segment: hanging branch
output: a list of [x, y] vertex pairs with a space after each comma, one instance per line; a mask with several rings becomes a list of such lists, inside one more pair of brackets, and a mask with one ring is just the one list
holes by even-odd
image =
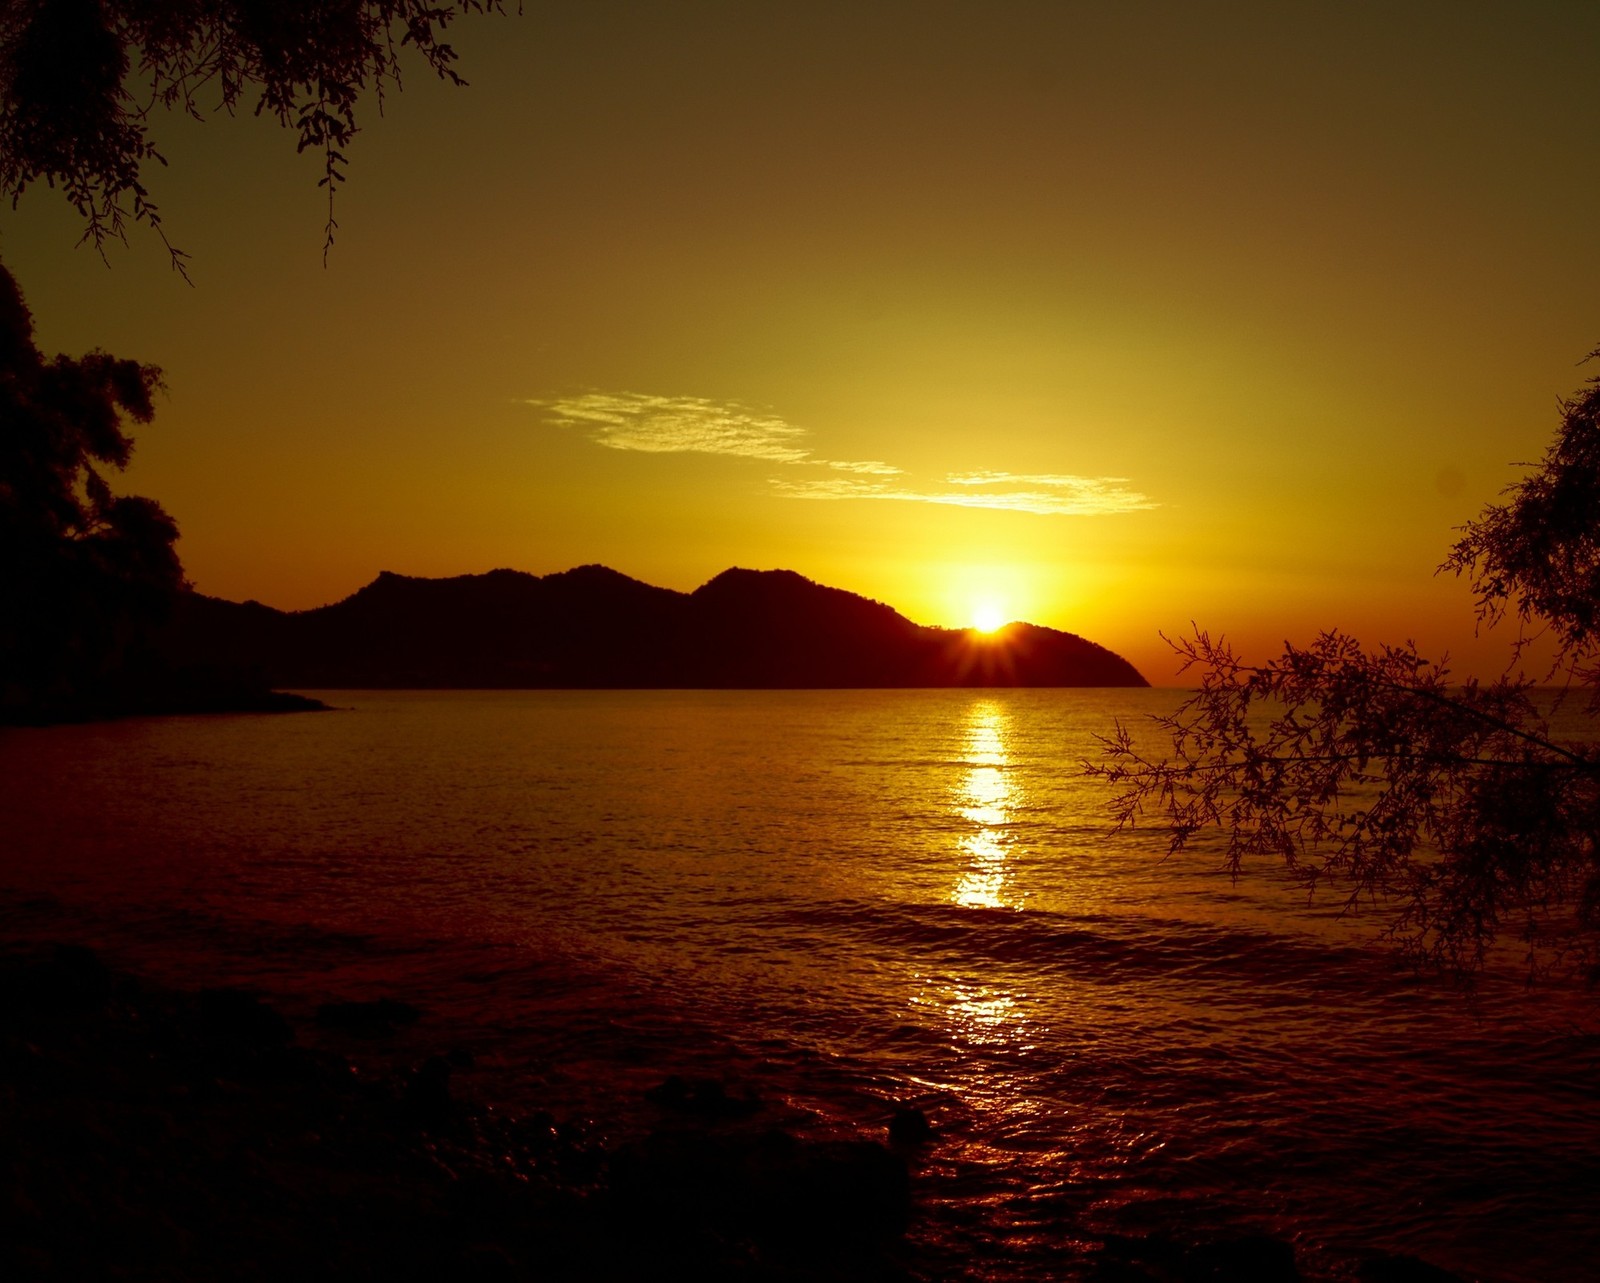
[[348, 146], [358, 131], [356, 106], [363, 92], [400, 88], [402, 51], [409, 46], [438, 77], [462, 85], [445, 31], [460, 14], [504, 13], [504, 0], [272, 0], [6, 0], [0, 7], [0, 193], [15, 201], [36, 182], [59, 188], [84, 224], [83, 239], [104, 255], [108, 240], [126, 240], [128, 222], [143, 223], [159, 234], [175, 269], [186, 276], [183, 252], [167, 241], [160, 214], [141, 178], [146, 162], [166, 163], [147, 132], [154, 105], [181, 111], [197, 120], [205, 119], [197, 96], [204, 87], [216, 90], [211, 108], [231, 112], [254, 93], [256, 114], [269, 114], [297, 132], [299, 150], [321, 149], [325, 165], [318, 185], [329, 189], [324, 258], [334, 239], [334, 190], [344, 181]]

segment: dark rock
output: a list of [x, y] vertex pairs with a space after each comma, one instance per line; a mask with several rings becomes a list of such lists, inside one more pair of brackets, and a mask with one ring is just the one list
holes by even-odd
[[1188, 1245], [1161, 1234], [1145, 1236], [1108, 1235], [1088, 1277], [1096, 1283], [1301, 1283], [1292, 1245], [1266, 1235], [1252, 1235]]
[[524, 1276], [521, 1270], [505, 1250], [494, 1244], [476, 1244], [468, 1247], [464, 1250], [453, 1273], [454, 1277], [466, 1283], [520, 1283]]
[[825, 1235], [848, 1242], [903, 1233], [909, 1214], [909, 1177], [904, 1161], [878, 1143], [864, 1142], [823, 1142], [799, 1146], [788, 1160], [767, 1173], [773, 1211], [783, 1231], [802, 1236]]
[[325, 1003], [317, 1008], [315, 1020], [319, 1027], [334, 1029], [360, 1037], [381, 1037], [393, 1034], [398, 1027], [411, 1025], [419, 1019], [422, 1013], [418, 1008], [406, 1002], [385, 998], [368, 1001]]
[[34, 966], [27, 978], [27, 1000], [36, 1011], [53, 1014], [82, 1014], [102, 1010], [111, 999], [114, 987], [111, 972], [93, 950], [81, 945], [57, 944], [48, 955]]
[[871, 1142], [804, 1142], [774, 1128], [759, 1134], [679, 1130], [658, 1132], [615, 1153], [611, 1166], [611, 1189], [624, 1222], [641, 1222], [679, 1241], [748, 1236], [789, 1256], [846, 1257], [870, 1244], [898, 1238], [904, 1232], [909, 1210], [909, 1178], [904, 1162], [882, 1145]]
[[[435, 1056], [406, 1073], [364, 1068], [358, 1076], [342, 1056], [295, 1046], [282, 1016], [253, 993], [232, 988], [181, 994], [111, 974], [109, 1002], [92, 955], [0, 957], [0, 1131], [0, 1279], [455, 1279], [689, 1279], [728, 1283], [879, 1283], [900, 1279], [908, 1179], [904, 1164], [880, 1144], [809, 1143], [781, 1131], [723, 1121], [727, 1090], [682, 1082], [666, 1092], [691, 1106], [658, 1135], [609, 1155], [580, 1128], [537, 1113], [520, 1120], [451, 1096], [452, 1057]], [[16, 1004], [46, 969], [53, 975], [42, 991], [105, 1005], [67, 1020], [40, 1003]]]
[[1162, 1235], [1137, 1236], [1107, 1235], [1093, 1262], [1089, 1277], [1095, 1283], [1186, 1283], [1186, 1247]]
[[920, 1109], [913, 1107], [900, 1107], [893, 1113], [888, 1125], [889, 1140], [896, 1145], [919, 1146], [927, 1143], [933, 1138], [934, 1130], [925, 1113]]
[[710, 1120], [748, 1117], [759, 1111], [762, 1103], [754, 1095], [730, 1096], [722, 1082], [712, 1079], [687, 1079], [675, 1074], [645, 1093], [646, 1099], [664, 1108]]
[[412, 1073], [407, 1082], [404, 1097], [405, 1103], [425, 1121], [437, 1122], [447, 1115], [452, 1104], [449, 1082], [452, 1070], [450, 1064], [444, 1057], [436, 1055], [430, 1057]]
[[292, 1030], [283, 1016], [254, 993], [242, 988], [201, 989], [198, 999], [198, 1028], [205, 1036], [241, 1047], [261, 1050], [285, 1047], [293, 1040]]
[[1357, 1268], [1356, 1277], [1360, 1283], [1467, 1283], [1461, 1276], [1411, 1255], [1381, 1253], [1362, 1262]]
[[1196, 1245], [1189, 1254], [1189, 1277], [1195, 1280], [1214, 1280], [1219, 1283], [1299, 1283], [1301, 1276], [1296, 1263], [1293, 1245], [1266, 1235], [1247, 1235], [1241, 1237]]

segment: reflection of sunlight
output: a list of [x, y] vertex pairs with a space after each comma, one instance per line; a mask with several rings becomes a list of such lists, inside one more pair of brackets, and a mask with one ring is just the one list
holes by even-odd
[[958, 1022], [973, 1026], [984, 1032], [996, 1032], [1008, 1025], [1016, 1015], [1017, 1000], [1008, 993], [986, 987], [956, 987], [951, 996], [950, 1010]]
[[911, 999], [912, 1006], [935, 1008], [972, 1043], [1013, 1043], [1026, 1019], [1019, 997], [1003, 989], [977, 983], [941, 983], [925, 977], [930, 981], [922, 994]]
[[969, 866], [953, 895], [955, 902], [967, 907], [997, 908], [1002, 906], [1001, 894], [1005, 881], [1005, 853], [986, 830], [963, 838], [959, 846], [969, 858]]
[[1006, 748], [1003, 733], [1006, 728], [1006, 720], [1003, 713], [996, 705], [989, 703], [980, 703], [973, 709], [968, 729], [967, 760], [970, 765], [1004, 766], [1006, 759]]
[[1007, 905], [1006, 891], [1009, 880], [1009, 827], [1012, 812], [1019, 800], [1007, 774], [1007, 718], [1001, 706], [991, 702], [975, 703], [968, 722], [965, 761], [968, 770], [959, 788], [954, 809], [959, 816], [975, 828], [959, 837], [958, 849], [966, 858], [966, 870], [950, 896], [955, 903], [968, 907], [998, 908]]
[[[979, 699], [968, 713], [960, 776], [954, 781], [949, 806], [956, 834], [955, 853], [962, 867], [948, 897], [955, 905], [970, 909], [1021, 908], [1021, 898], [1013, 884], [1014, 864], [1018, 851], [1014, 844], [1015, 816], [1025, 802], [1010, 766], [1011, 726], [1003, 703]], [[937, 1010], [942, 1021], [963, 1043], [1024, 1045], [1028, 1037], [1027, 994], [966, 975], [923, 976], [921, 993], [911, 999], [912, 1005]], [[1003, 923], [973, 923], [974, 930], [1006, 929]], [[988, 1082], [986, 1089], [999, 1088], [998, 1082]]]
[[960, 808], [963, 817], [981, 826], [992, 826], [1005, 823], [1008, 815], [1007, 803], [1010, 796], [1010, 788], [1001, 770], [995, 767], [975, 767], [969, 773], [963, 787], [963, 797], [970, 805]]

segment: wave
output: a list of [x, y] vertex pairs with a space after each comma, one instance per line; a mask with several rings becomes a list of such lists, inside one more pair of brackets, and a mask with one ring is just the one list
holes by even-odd
[[1369, 980], [1374, 967], [1393, 968], [1375, 951], [1335, 945], [1316, 938], [1172, 918], [1067, 914], [1045, 910], [975, 907], [944, 903], [901, 903], [848, 898], [789, 902], [754, 915], [755, 925], [781, 932], [818, 931], [893, 952], [939, 960], [1028, 966], [1045, 973], [1060, 969], [1091, 978], [1122, 979], [1129, 975], [1237, 979], [1284, 984], [1313, 975], [1323, 979], [1342, 972], [1360, 972]]

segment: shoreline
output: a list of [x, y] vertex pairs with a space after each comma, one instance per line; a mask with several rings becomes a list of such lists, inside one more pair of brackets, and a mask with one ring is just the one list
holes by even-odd
[[681, 1278], [898, 1283], [915, 1278], [904, 1233], [910, 1210], [910, 1171], [904, 1154], [873, 1141], [810, 1141], [761, 1123], [759, 1103], [708, 1081], [668, 1080], [649, 1093], [661, 1120], [646, 1137], [607, 1149], [583, 1126], [537, 1111], [513, 1117], [473, 1097], [469, 1051], [408, 1057], [407, 1031], [426, 1015], [400, 999], [322, 1003], [310, 1027], [297, 1028], [255, 992], [242, 989], [168, 990], [111, 967], [85, 945], [54, 944], [0, 956], [0, 1114], [16, 1143], [0, 1219], [0, 1273], [19, 1280], [118, 1277], [273, 1279], [290, 1277], [520, 1279]]
[[[265, 1279], [713, 1279], [784, 1283], [905, 1283], [959, 1277], [1004, 1278], [999, 1261], [946, 1260], [917, 1240], [918, 1170], [939, 1139], [917, 1110], [900, 1110], [881, 1139], [807, 1139], [774, 1122], [766, 1102], [717, 1078], [668, 1078], [642, 1094], [654, 1121], [642, 1135], [607, 1144], [593, 1125], [539, 1111], [505, 1112], [475, 1092], [473, 1053], [414, 1036], [429, 1014], [396, 997], [324, 1002], [295, 1022], [253, 989], [165, 987], [109, 965], [84, 944], [33, 943], [0, 951], [0, 1124], [16, 1141], [0, 1206], [0, 1273], [19, 1280], [124, 1277]], [[1061, 1265], [1061, 1276], [1093, 1283], [1295, 1283], [1303, 1278], [1291, 1243], [1263, 1235], [1200, 1242], [1153, 1234], [1107, 1237]], [[1414, 1258], [1372, 1253], [1349, 1275], [1361, 1283], [1466, 1283], [1461, 1277]]]
[[289, 691], [267, 690], [242, 693], [201, 691], [53, 709], [0, 708], [0, 727], [33, 728], [123, 720], [128, 718], [242, 714], [274, 714], [334, 711], [334, 707], [319, 699]]

